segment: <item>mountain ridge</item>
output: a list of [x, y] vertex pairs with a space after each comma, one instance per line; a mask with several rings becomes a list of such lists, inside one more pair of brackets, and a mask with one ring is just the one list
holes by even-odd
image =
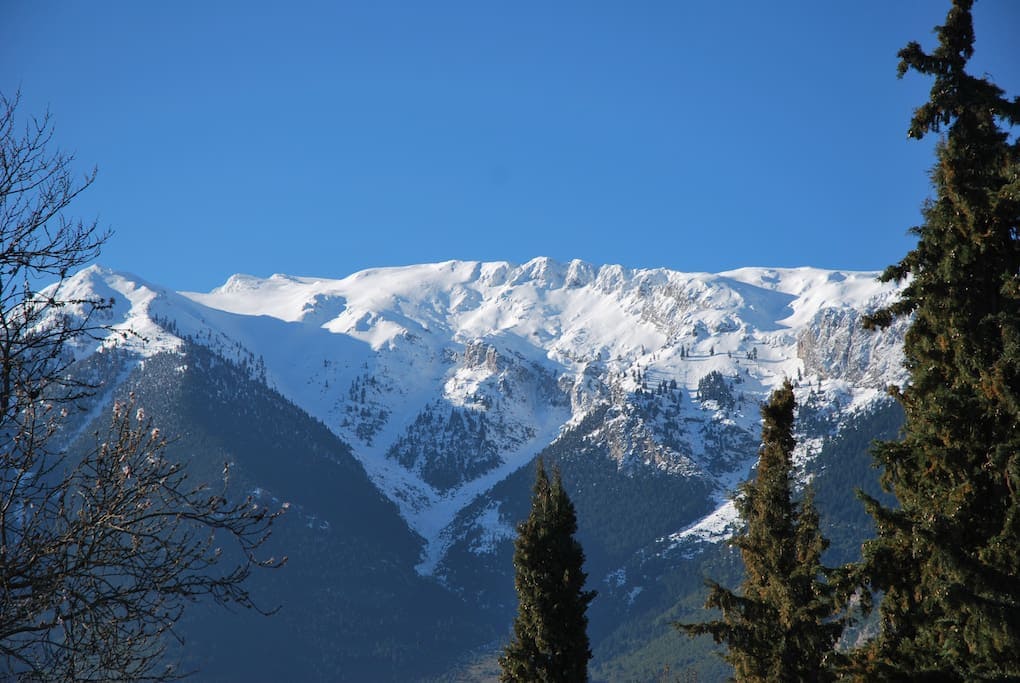
[[[644, 396], [675, 385], [672, 437], [663, 432], [661, 407], [651, 407], [656, 416], [626, 418], [612, 438], [619, 465], [657, 467], [686, 462], [687, 475], [712, 480], [721, 507], [728, 488], [747, 474], [756, 454], [737, 451], [723, 458], [718, 451], [730, 432], [745, 447], [758, 422], [756, 404], [785, 377], [799, 377], [828, 404], [852, 411], [874, 403], [888, 384], [904, 381], [898, 351], [901, 329], [869, 335], [858, 329], [860, 315], [888, 302], [899, 290], [876, 282], [877, 273], [798, 268], [741, 268], [714, 275], [536, 258], [526, 263], [458, 261], [365, 270], [341, 279], [235, 275], [209, 293], [179, 292], [95, 265], [69, 278], [62, 294], [95, 295], [115, 301], [105, 320], [112, 332], [96, 346], [120, 346], [142, 358], [179, 347], [185, 337], [245, 366], [347, 443], [379, 489], [397, 505], [406, 521], [429, 544], [418, 570], [431, 574], [455, 540], [453, 525], [458, 513], [601, 405], [622, 416]], [[702, 397], [702, 381], [716, 372], [732, 397]], [[504, 537], [513, 526], [489, 508], [494, 536]], [[645, 458], [653, 442], [660, 455]], [[81, 357], [96, 350], [80, 347]], [[137, 335], [115, 334], [129, 328]]]

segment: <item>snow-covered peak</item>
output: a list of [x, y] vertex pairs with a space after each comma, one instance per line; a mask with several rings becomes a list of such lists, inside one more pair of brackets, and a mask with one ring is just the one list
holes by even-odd
[[[329, 392], [313, 391], [323, 366], [338, 362], [377, 365], [385, 360], [407, 385], [447, 383], [442, 360], [481, 339], [499, 353], [543, 364], [568, 375], [594, 371], [625, 374], [638, 367], [675, 379], [690, 390], [706, 372], [751, 373], [760, 392], [767, 392], [785, 378], [809, 372], [822, 377], [877, 385], [902, 379], [894, 337], [864, 334], [859, 328], [860, 315], [890, 301], [898, 288], [877, 282], [877, 274], [804, 268], [746, 268], [720, 273], [684, 273], [663, 269], [628, 269], [618, 265], [595, 266], [576, 259], [566, 264], [542, 257], [524, 263], [457, 261], [365, 270], [340, 279], [276, 275], [266, 278], [236, 274], [210, 293], [175, 293], [130, 275], [92, 266], [65, 282], [66, 293], [114, 300], [109, 322], [114, 328], [131, 329], [158, 344], [134, 346], [143, 354], [162, 350], [177, 340], [155, 323], [170, 319], [180, 334], [210, 340], [220, 350], [236, 346], [267, 361], [267, 376], [294, 401], [329, 424], [337, 408]], [[295, 359], [294, 343], [304, 347]], [[418, 380], [430, 371], [439, 375]]]
[[[754, 376], [763, 392], [787, 377], [810, 370], [833, 380], [846, 372], [874, 383], [897, 380], [898, 356], [877, 358], [869, 351], [880, 342], [859, 332], [859, 316], [896, 296], [896, 286], [878, 283], [876, 273], [833, 271], [811, 268], [744, 268], [718, 274], [677, 272], [666, 269], [628, 269], [618, 265], [596, 266], [577, 260], [564, 264], [542, 257], [524, 263], [457, 261], [365, 270], [340, 279], [276, 275], [266, 278], [236, 274], [210, 293], [175, 293], [131, 275], [92, 266], [65, 282], [64, 296], [95, 296], [114, 301], [108, 322], [113, 328], [132, 329], [158, 344], [134, 346], [144, 354], [164, 349], [176, 339], [155, 323], [170, 319], [182, 335], [220, 339], [219, 348], [239, 344], [253, 355], [289, 361], [268, 368], [268, 375], [298, 403], [325, 420], [329, 397], [308, 397], [309, 376], [296, 376], [344, 354], [358, 358], [381, 353], [392, 362], [411, 363], [405, 372], [426, 373], [431, 364], [482, 339], [499, 352], [550, 365], [560, 373], [578, 373], [595, 363], [606, 372], [625, 373], [637, 365], [673, 377], [682, 372], [682, 384], [692, 389], [706, 371], [743, 372], [740, 362], [755, 354]], [[300, 362], [279, 349], [299, 342], [315, 352]]]
[[878, 283], [878, 273], [869, 271], [835, 271], [806, 267], [781, 269], [767, 268], [744, 268], [722, 273], [720, 275], [762, 289], [786, 293], [797, 298], [791, 303], [792, 315], [782, 320], [783, 324], [792, 327], [804, 325], [820, 310], [827, 308], [851, 308], [870, 311], [887, 303], [898, 290], [895, 286]]
[[872, 308], [895, 290], [877, 282], [875, 273], [849, 273], [808, 268], [788, 269], [748, 268], [717, 274], [685, 274], [664, 269], [630, 270], [617, 265], [596, 266], [577, 260], [564, 264], [542, 257], [520, 265], [458, 261], [367, 270], [339, 280], [275, 275], [267, 279], [238, 274], [210, 293], [185, 293], [189, 298], [208, 307], [244, 315], [267, 315], [289, 322], [304, 321], [327, 327], [333, 332], [357, 336], [383, 324], [387, 333], [369, 335], [374, 346], [388, 342], [396, 335], [426, 331], [445, 332], [459, 338], [485, 337], [492, 332], [514, 330], [525, 336], [552, 339], [579, 325], [611, 352], [632, 351], [636, 347], [661, 344], [675, 329], [680, 308], [691, 314], [690, 323], [702, 322], [709, 328], [727, 326], [726, 313], [748, 318], [752, 328], [795, 328], [805, 324], [820, 310], [827, 307]]
[[[130, 348], [144, 355], [177, 348], [179, 340], [155, 321], [156, 316], [150, 306], [156, 299], [169, 294], [166, 290], [130, 273], [116, 271], [94, 264], [74, 274], [58, 285], [51, 285], [43, 290], [41, 295], [72, 303], [61, 309], [61, 313], [82, 316], [92, 310], [89, 327], [102, 326], [107, 330], [107, 338], [96, 341], [90, 336], [77, 341], [75, 349], [76, 356], [85, 357], [101, 347], [115, 345]], [[94, 310], [89, 302], [96, 302], [100, 306]]]
[[[898, 330], [873, 335], [860, 330], [860, 315], [895, 297], [896, 287], [877, 283], [876, 274], [801, 268], [747, 268], [716, 274], [639, 269], [537, 258], [524, 263], [457, 261], [365, 270], [343, 278], [235, 275], [210, 293], [172, 292], [131, 275], [93, 267], [65, 282], [65, 295], [111, 299], [110, 329], [139, 332], [129, 343], [114, 334], [106, 343], [126, 344], [143, 356], [174, 347], [184, 336], [237, 360], [263, 367], [268, 383], [348, 442], [379, 488], [398, 504], [409, 523], [431, 543], [423, 568], [434, 567], [444, 549], [445, 531], [457, 512], [598, 407], [612, 404], [614, 442], [622, 463], [645, 462], [679, 469], [745, 466], [736, 454], [719, 460], [711, 445], [735, 428], [749, 439], [758, 422], [756, 404], [785, 378], [804, 377], [805, 387], [847, 407], [872, 402], [884, 384], [902, 380]], [[700, 436], [682, 437], [678, 426], [654, 458], [626, 452], [655, 437], [657, 426], [628, 409], [629, 402], [667, 384], [677, 392], [669, 413], [718, 424]], [[738, 409], [725, 410], [718, 399], [699, 395], [705, 378], [715, 372], [729, 384]]]

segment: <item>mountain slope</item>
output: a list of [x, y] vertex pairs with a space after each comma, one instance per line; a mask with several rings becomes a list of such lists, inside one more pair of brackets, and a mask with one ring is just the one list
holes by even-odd
[[[592, 630], [606, 659], [628, 656], [613, 639], [640, 614], [666, 614], [686, 582], [670, 579], [713, 556], [717, 542], [733, 532], [735, 517], [727, 496], [754, 466], [759, 435], [758, 404], [787, 376], [797, 383], [799, 462], [810, 467], [824, 447], [884, 401], [886, 384], [902, 382], [902, 325], [878, 334], [861, 330], [860, 316], [896, 297], [896, 288], [876, 283], [875, 274], [799, 269], [748, 268], [717, 274], [643, 270], [536, 259], [525, 264], [454, 262], [365, 271], [343, 279], [235, 276], [210, 293], [177, 293], [129, 275], [92, 267], [73, 277], [70, 292], [113, 299], [108, 339], [76, 350], [85, 367], [104, 355], [131, 359], [151, 382], [153, 368], [163, 367], [161, 382], [182, 392], [195, 381], [203, 384], [206, 398], [183, 398], [156, 413], [184, 432], [204, 423], [193, 452], [240, 452], [276, 444], [246, 466], [251, 485], [307, 502], [307, 508], [353, 519], [377, 504], [355, 496], [344, 510], [336, 508], [341, 481], [370, 483], [385, 496], [387, 528], [365, 534], [353, 523], [341, 535], [391, 558], [397, 584], [416, 586], [417, 574], [433, 577], [474, 608], [475, 634], [450, 635], [451, 649], [502, 633], [513, 610], [510, 552], [515, 525], [526, 513], [530, 464], [539, 453], [560, 466], [578, 509], [581, 539], [588, 551], [590, 583], [602, 592], [592, 607]], [[241, 385], [271, 392], [289, 406], [249, 411]], [[333, 439], [332, 446], [304, 446], [301, 458], [288, 451], [287, 438]], [[457, 614], [451, 595], [437, 595], [436, 614]], [[104, 375], [110, 387], [131, 385], [123, 371]], [[193, 407], [207, 403], [218, 407], [213, 422]], [[215, 380], [222, 367], [234, 368], [231, 380]]]
[[[678, 273], [664, 270], [629, 271], [619, 267], [536, 259], [526, 264], [456, 262], [367, 271], [339, 280], [275, 276], [265, 279], [237, 275], [209, 294], [177, 294], [135, 278], [95, 268], [78, 275], [76, 286], [116, 299], [111, 323], [140, 331], [149, 341], [126, 340], [142, 355], [174, 346], [182, 336], [242, 363], [257, 365], [269, 384], [348, 443], [378, 487], [400, 507], [403, 517], [430, 543], [423, 571], [433, 568], [446, 548], [440, 537], [460, 509], [550, 443], [564, 427], [604, 403], [621, 406], [628, 397], [666, 380], [677, 383], [687, 407], [697, 403], [698, 382], [714, 371], [741, 383], [737, 393], [753, 403], [785, 376], [805, 375], [842, 406], [871, 401], [886, 382], [901, 379], [895, 334], [867, 335], [858, 329], [859, 314], [886, 301], [895, 289], [877, 284], [872, 273], [843, 273], [806, 269], [743, 269], [718, 275]], [[682, 455], [702, 464], [713, 455], [713, 435], [690, 432]], [[735, 419], [741, 429], [757, 422], [756, 410], [745, 410]]]
[[179, 650], [186, 670], [197, 669], [202, 680], [408, 681], [448, 666], [466, 648], [493, 637], [461, 599], [413, 570], [424, 542], [401, 519], [395, 506], [375, 489], [348, 446], [300, 409], [250, 375], [251, 369], [230, 362], [201, 346], [185, 341], [174, 351], [161, 351], [140, 361], [132, 354], [108, 352], [89, 358], [87, 370], [93, 378], [121, 378], [100, 395], [80, 438], [86, 440], [108, 420], [113, 398], [124, 400], [129, 394], [172, 438], [167, 454], [187, 462], [189, 475], [193, 481], [216, 481], [226, 461], [230, 463], [233, 495], [276, 510], [286, 502], [289, 509], [277, 524], [264, 556], [289, 557], [281, 570], [255, 572], [248, 585], [262, 609], [281, 609], [272, 617], [200, 606], [187, 613], [178, 630], [185, 642]]

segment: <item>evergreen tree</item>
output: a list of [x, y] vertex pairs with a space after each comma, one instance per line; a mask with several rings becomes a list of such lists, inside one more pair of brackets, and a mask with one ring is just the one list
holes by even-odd
[[709, 634], [719, 643], [727, 643], [726, 660], [733, 665], [736, 681], [816, 681], [831, 680], [826, 661], [841, 630], [841, 625], [828, 619], [836, 612], [831, 587], [821, 578], [825, 571], [819, 560], [828, 543], [820, 532], [810, 490], [799, 505], [792, 499], [792, 454], [795, 443], [792, 433], [795, 401], [791, 384], [787, 380], [762, 409], [763, 424], [762, 443], [756, 479], [742, 485], [735, 502], [746, 529], [731, 542], [741, 551], [746, 576], [737, 594], [710, 580], [706, 607], [722, 610], [721, 620], [676, 625], [690, 636]]
[[584, 554], [580, 545], [574, 538], [577, 528], [575, 509], [563, 487], [558, 468], [550, 484], [541, 458], [538, 463], [530, 516], [519, 525], [514, 557], [515, 583], [519, 601], [518, 613], [514, 623], [514, 637], [500, 659], [501, 681], [551, 681], [565, 683], [587, 681], [587, 664], [591, 656], [587, 634], [587, 607], [596, 592], [583, 590], [587, 575], [582, 569]]
[[934, 78], [930, 100], [916, 110], [908, 132], [913, 139], [946, 130], [936, 147], [937, 160], [932, 175], [936, 196], [925, 205], [916, 248], [883, 274], [883, 280], [909, 280], [898, 302], [870, 317], [868, 326], [886, 326], [897, 316], [913, 314], [904, 349], [911, 382], [903, 391], [894, 390], [906, 411], [903, 441], [882, 443], [874, 455], [885, 471], [882, 483], [899, 499], [899, 508], [884, 507], [872, 499], [865, 499], [878, 527], [878, 538], [866, 544], [863, 569], [872, 589], [885, 592], [880, 607], [881, 634], [859, 657], [862, 675], [872, 678], [937, 678], [941, 680], [986, 680], [1020, 676], [1020, 364], [1020, 147], [1001, 127], [1020, 123], [1020, 99], [1007, 100], [999, 87], [965, 72], [973, 50], [972, 0], [955, 0], [944, 25], [937, 28], [939, 44], [930, 55], [914, 42], [899, 52], [901, 76], [911, 69]]

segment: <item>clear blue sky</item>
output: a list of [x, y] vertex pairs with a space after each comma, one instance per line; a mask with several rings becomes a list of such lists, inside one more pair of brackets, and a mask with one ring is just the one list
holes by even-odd
[[[910, 111], [926, 99], [930, 83], [915, 75], [896, 80], [896, 51], [912, 39], [931, 49], [948, 0], [644, 1], [287, 2], [178, 0], [173, 2], [4, 0], [0, 9], [0, 90], [22, 89], [24, 114], [51, 108], [61, 147], [76, 154], [83, 170], [95, 163], [100, 179], [75, 208], [116, 231], [100, 261], [176, 289], [207, 290], [236, 272], [341, 277], [362, 268], [452, 259], [525, 260], [539, 255], [629, 266], [715, 271], [750, 265], [879, 269], [903, 256], [928, 187], [932, 143], [906, 140]], [[1020, 94], [1020, 1], [978, 0], [975, 10], [977, 41], [973, 70], [988, 73], [1011, 95]]]

